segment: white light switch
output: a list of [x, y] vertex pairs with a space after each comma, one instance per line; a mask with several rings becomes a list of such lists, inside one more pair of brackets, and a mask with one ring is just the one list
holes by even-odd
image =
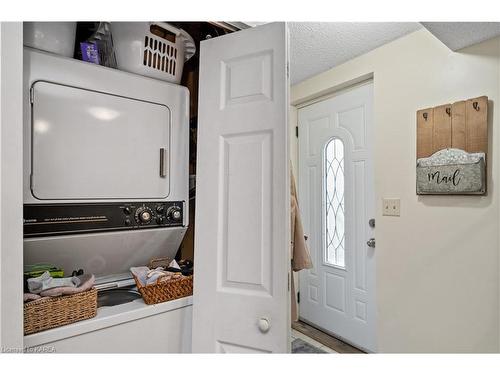
[[400, 216], [400, 199], [390, 199], [384, 198], [382, 202], [383, 204], [383, 216]]

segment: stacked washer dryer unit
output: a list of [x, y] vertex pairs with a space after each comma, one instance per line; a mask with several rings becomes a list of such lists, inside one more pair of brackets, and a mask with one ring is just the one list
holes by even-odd
[[38, 51], [25, 47], [24, 59], [24, 264], [47, 262], [63, 267], [67, 275], [78, 269], [95, 274], [102, 285], [121, 286], [131, 282], [129, 270], [131, 266], [144, 265], [156, 257], [174, 257], [188, 226], [188, 178], [189, 94], [185, 87]]

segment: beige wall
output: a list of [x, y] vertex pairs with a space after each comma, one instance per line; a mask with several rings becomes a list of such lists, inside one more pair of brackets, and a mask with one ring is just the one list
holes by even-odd
[[[500, 165], [499, 151], [500, 143], [499, 117], [496, 105], [499, 99], [500, 77], [500, 39], [491, 40], [468, 48], [456, 53], [451, 51], [424, 29], [422, 29], [292, 87], [291, 96], [292, 104], [298, 104], [346, 85], [370, 74], [374, 75], [376, 222], [377, 301], [378, 321], [377, 326], [378, 346], [379, 352], [499, 352], [499, 223], [498, 184]], [[484, 197], [420, 196], [415, 195], [415, 110], [487, 94], [490, 100], [490, 138], [488, 195]], [[401, 217], [381, 217], [381, 197], [401, 198]]]

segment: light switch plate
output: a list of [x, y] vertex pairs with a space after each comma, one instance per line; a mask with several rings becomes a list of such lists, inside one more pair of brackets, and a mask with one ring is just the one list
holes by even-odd
[[400, 199], [392, 199], [384, 198], [382, 202], [383, 204], [383, 216], [400, 216]]

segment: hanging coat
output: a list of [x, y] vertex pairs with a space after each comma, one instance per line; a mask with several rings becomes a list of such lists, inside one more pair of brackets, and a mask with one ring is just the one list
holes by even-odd
[[[291, 265], [292, 271], [299, 271], [303, 269], [309, 269], [313, 267], [312, 262], [304, 233], [300, 215], [300, 211], [298, 205], [295, 181], [292, 169], [290, 169], [291, 183]], [[298, 314], [293, 274], [292, 272], [291, 289], [291, 316], [294, 321], [298, 320]]]

